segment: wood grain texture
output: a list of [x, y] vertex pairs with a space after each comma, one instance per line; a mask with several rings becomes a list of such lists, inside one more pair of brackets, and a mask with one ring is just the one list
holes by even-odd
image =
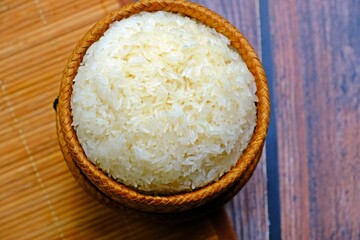
[[187, 237], [194, 239], [233, 239], [232, 230], [228, 223], [227, 215], [221, 212], [196, 221], [179, 224], [162, 224], [126, 217], [101, 205], [87, 195], [78, 185], [68, 169], [59, 149], [55, 126], [55, 114], [52, 108], [52, 102], [58, 93], [59, 81], [68, 56], [76, 43], [91, 26], [106, 13], [119, 7], [119, 2], [124, 3], [129, 1], [101, 0], [73, 1], [10, 1], [0, 1], [0, 27], [2, 35], [0, 42], [0, 119], [0, 239], [183, 239]]
[[[266, 179], [266, 163], [265, 159], [266, 153], [265, 150], [254, 174], [248, 183], [241, 191], [227, 206], [228, 213], [231, 218], [233, 224], [237, 235], [239, 239], [257, 239], [261, 240], [268, 239], [268, 217]], [[197, 0], [196, 2], [201, 4], [216, 12], [224, 17], [242, 32], [254, 47], [260, 58], [261, 56], [261, 36], [260, 27], [259, 4], [258, 0], [245, 1], [235, 0], [214, 0], [210, 1], [204, 0]]]
[[360, 174], [360, 60], [360, 2], [355, 0], [340, 1], [330, 0], [301, 1], [291, 0], [271, 0], [269, 12], [273, 58], [273, 79], [275, 84], [276, 96], [280, 184], [282, 239], [360, 239], [360, 190], [359, 186]]

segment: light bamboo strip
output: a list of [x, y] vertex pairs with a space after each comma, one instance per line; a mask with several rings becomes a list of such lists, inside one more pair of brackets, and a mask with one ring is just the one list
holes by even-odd
[[[2, 155], [1, 156], [0, 167], [4, 163], [8, 164], [8, 157], [10, 162], [11, 161], [15, 159], [20, 159], [27, 155], [23, 155], [22, 152], [26, 153], [22, 147], [23, 147], [23, 143], [21, 141], [20, 136], [15, 135], [11, 136], [10, 134], [11, 138], [9, 141], [5, 142], [0, 142], [0, 147]], [[50, 142], [43, 142], [41, 143], [45, 145], [43, 146], [36, 146], [36, 148], [35, 149], [33, 148], [32, 154], [35, 154], [46, 149], [47, 148], [51, 147], [52, 151], [54, 151], [54, 149], [58, 149], [57, 142], [55, 138], [55, 133], [51, 136], [48, 131], [47, 133], [43, 133], [48, 135], [45, 136], [50, 136], [49, 141], [52, 141]], [[47, 124], [54, 127], [50, 127], [48, 128], [52, 130], [56, 127], [51, 123]], [[36, 137], [35, 140], [39, 140]], [[48, 144], [50, 144], [51, 143], [50, 147]], [[41, 134], [40, 137], [42, 137]], [[36, 145], [36, 141], [35, 144]]]
[[[59, 59], [53, 58], [54, 59], [49, 59], [47, 60], [43, 59], [40, 61], [35, 62], [31, 62], [24, 64], [26, 66], [23, 66], [23, 71], [19, 72], [15, 71], [13, 68], [9, 68], [5, 70], [5, 72], [1, 74], [2, 80], [3, 78], [4, 83], [8, 84], [10, 87], [16, 85], [16, 84], [24, 81], [20, 80], [25, 77], [26, 77], [33, 80], [32, 81], [36, 80], [37, 77], [39, 77], [39, 74], [43, 74], [47, 70], [52, 67], [54, 67], [54, 63], [59, 65]], [[59, 76], [61, 76], [62, 68], [60, 71], [60, 66], [59, 67], [58, 72]], [[64, 61], [65, 63], [65, 58]]]
[[[29, 15], [33, 13], [31, 10], [35, 3], [34, 1], [22, 0], [18, 0], [14, 1], [10, 1], [12, 2], [10, 4], [8, 0], [7, 6], [13, 4], [14, 6], [8, 8], [6, 12], [4, 13], [5, 17], [8, 15], [13, 15], [17, 13], [18, 13], [18, 16], [25, 18]], [[40, 4], [42, 5], [46, 4], [48, 6], [40, 6], [44, 13], [54, 9], [55, 7], [59, 9], [61, 9], [66, 5], [61, 6], [61, 5], [56, 6], [56, 0], [48, 0], [45, 2], [41, 2], [40, 0]], [[67, 4], [71, 3], [71, 0], [66, 0], [62, 1], [63, 4]], [[88, 0], [93, 2], [97, 0], [95, 0]], [[28, 15], [25, 14], [28, 13]]]
[[[47, 213], [49, 212], [48, 210], [47, 203], [45, 202], [40, 190], [35, 193], [34, 197], [38, 197], [35, 200], [31, 202], [27, 201], [27, 203], [25, 200], [17, 201], [18, 204], [22, 204], [22, 208], [19, 209], [22, 211], [13, 211], [12, 214], [7, 216], [8, 222], [4, 225], [9, 228], [10, 228], [17, 225], [17, 223], [16, 219], [20, 219], [25, 222], [29, 219], [31, 223], [36, 223], [36, 219], [42, 218], [38, 212], [43, 211]], [[38, 217], [34, 217], [34, 215], [38, 214], [40, 216]], [[4, 214], [9, 212], [8, 211], [4, 211]], [[25, 228], [25, 225], [21, 226]]]
[[[29, 132], [26, 132], [25, 135], [23, 130], [21, 136], [24, 137], [29, 137], [34, 136], [35, 133], [39, 133], [33, 140], [28, 143], [27, 142], [27, 146], [32, 146], [33, 144], [37, 144], [36, 139], [38, 139], [39, 135], [41, 135], [41, 130], [51, 130], [54, 129], [55, 126], [51, 123], [41, 124], [41, 122], [40, 122], [32, 128], [29, 127]], [[3, 146], [9, 145], [14, 148], [15, 146], [10, 145], [8, 142], [3, 142], [1, 143], [0, 144], [1, 148], [3, 148], [2, 144]], [[4, 147], [4, 153], [6, 153], [10, 150], [6, 148], [8, 147]], [[11, 141], [16, 141], [12, 139], [8, 141], [10, 141], [11, 144]], [[38, 140], [38, 143], [41, 143], [41, 141]], [[27, 130], [25, 127], [24, 130]], [[46, 135], [46, 136], [50, 136], [50, 135]], [[48, 131], [49, 132], [47, 134], [51, 133]], [[46, 140], [45, 138], [44, 140]], [[54, 134], [55, 136], [55, 133]]]
[[[34, 98], [34, 102], [38, 101], [47, 100], [51, 107], [52, 105], [52, 101], [55, 99], [57, 90], [59, 86], [55, 83], [51, 84], [45, 84], [43, 83], [47, 81], [47, 78], [39, 78], [39, 79], [33, 82], [32, 86], [28, 88], [21, 91], [19, 92], [24, 94], [14, 94], [12, 97], [11, 102], [15, 110], [17, 107], [25, 104], [26, 105], [28, 97], [30, 97]], [[40, 89], [41, 86], [41, 91]], [[50, 99], [48, 98], [51, 97]]]
[[[53, 92], [57, 92], [59, 87], [59, 83], [57, 81], [61, 76], [61, 68], [57, 66], [52, 66], [50, 64], [46, 71], [44, 71], [41, 75], [41, 77], [35, 78], [31, 76], [32, 74], [23, 76], [21, 81], [19, 81], [16, 85], [12, 80], [11, 83], [13, 84], [7, 84], [6, 89], [7, 93], [12, 95], [12, 98], [15, 98], [16, 96], [23, 95], [27, 92], [30, 91], [40, 91], [37, 87], [51, 86], [53, 88]], [[35, 71], [34, 75], [36, 75]]]
[[[26, 239], [37, 239], [32, 236], [40, 235], [40, 236], [50, 232], [52, 236], [59, 235], [59, 228], [54, 227], [56, 225], [46, 210], [46, 208], [42, 209], [44, 210], [39, 210], [37, 213], [33, 212], [33, 215], [27, 216], [29, 217], [23, 216], [21, 217], [19, 222], [20, 224], [15, 225], [7, 226], [7, 231], [12, 232], [16, 239], [22, 239], [26, 236]], [[22, 234], [26, 232], [26, 235]], [[18, 233], [18, 235], [15, 234]]]
[[[64, 227], [64, 231], [66, 235], [68, 229], [70, 230], [74, 228], [74, 225], [79, 225], [75, 228], [80, 232], [79, 230], [84, 230], [88, 229], [95, 230], [102, 229], [100, 230], [105, 230], [107, 225], [109, 230], [119, 233], [119, 230], [116, 231], [116, 228], [123, 226], [127, 226], [128, 229], [132, 229], [141, 228], [145, 229], [147, 226], [141, 226], [141, 222], [132, 221], [132, 225], [129, 225], [125, 217], [113, 214], [112, 212], [102, 211], [103, 206], [88, 206], [91, 210], [92, 215], [82, 215], [80, 211], [79, 214], [71, 216], [72, 218], [65, 219], [68, 221], [63, 223], [70, 227]], [[104, 213], [100, 215], [96, 213], [99, 211]], [[77, 221], [74, 223], [74, 216], [76, 216]], [[129, 231], [122, 231], [122, 234], [125, 234]], [[127, 239], [124, 235], [122, 239]]]
[[[24, 205], [20, 212], [18, 211], [12, 211], [5, 212], [13, 214], [9, 218], [10, 222], [6, 223], [6, 227], [12, 227], [16, 225], [16, 221], [10, 221], [20, 217], [22, 221], [26, 222], [29, 220], [30, 225], [22, 224], [22, 228], [31, 227], [31, 224], [35, 224], [39, 221], [41, 221], [41, 217], [34, 217], [34, 214], [41, 212], [41, 211], [48, 212], [48, 210], [44, 203], [44, 206], [40, 200], [35, 204], [27, 203], [23, 203]], [[89, 214], [85, 216], [89, 216], [89, 220], [99, 214], [95, 213], [99, 210], [94, 207], [93, 201], [84, 202], [80, 202], [79, 199], [74, 199], [83, 204], [77, 206], [79, 208], [73, 208], [76, 207], [65, 209], [58, 208], [53, 205], [57, 215], [61, 218], [62, 225], [69, 225], [74, 219], [81, 215], [81, 213], [85, 211]]]
[[[6, 15], [4, 18], [4, 24], [0, 26], [0, 31], [8, 35], [12, 34], [16, 35], [21, 29], [26, 28], [29, 32], [36, 28], [41, 27], [44, 23], [43, 24], [41, 17], [45, 18], [43, 21], [46, 21], [46, 23], [50, 23], [55, 21], [63, 17], [60, 11], [65, 11], [69, 14], [73, 14], [79, 11], [79, 5], [88, 4], [96, 4], [97, 0], [77, 0], [76, 3], [78, 6], [71, 4], [72, 0], [59, 1], [57, 0], [47, 0], [45, 1], [40, 1], [40, 5], [48, 5], [42, 9], [46, 10], [39, 12], [36, 7], [35, 3], [33, 1], [33, 11], [29, 11], [23, 16], [18, 16], [17, 14], [19, 11], [18, 9], [14, 9], [11, 11], [7, 11]], [[16, 19], [12, 16], [17, 15]], [[44, 16], [40, 16], [41, 13]]]
[[[82, 219], [80, 220], [86, 223], [91, 224], [91, 219], [94, 218], [98, 218], [104, 220], [105, 220], [104, 217], [105, 219], [109, 213], [109, 215], [113, 215], [116, 213], [112, 212], [108, 212], [108, 209], [105, 209], [105, 206], [100, 205], [100, 204], [93, 201], [93, 199], [87, 196], [82, 196], [87, 198], [82, 198], [78, 199], [74, 198], [77, 200], [78, 205], [70, 205], [69, 207], [69, 201], [67, 205], [63, 204], [60, 204], [65, 208], [59, 208], [59, 204], [57, 205], [53, 205], [58, 209], [61, 216], [61, 217], [66, 225], [71, 225], [72, 222], [74, 218], [78, 218], [83, 215], [84, 216], [80, 218]], [[121, 218], [122, 218], [121, 214], [116, 214], [116, 215], [112, 217]], [[86, 211], [86, 215], [82, 214]], [[100, 212], [99, 209], [103, 209]]]
[[33, 227], [28, 228], [26, 229], [22, 229], [22, 231], [25, 231], [29, 233], [26, 235], [26, 239], [48, 239], [61, 240], [68, 239], [70, 238], [66, 238], [63, 232], [64, 231], [57, 232], [57, 234], [54, 232], [59, 229], [46, 229], [47, 224], [45, 227], [40, 227], [40, 226], [34, 231]]
[[[10, 152], [5, 154], [1, 156], [1, 161], [13, 161], [15, 159], [19, 159], [24, 158], [28, 155], [27, 154], [24, 148], [23, 149], [21, 144], [18, 145], [15, 145], [14, 148], [15, 148], [13, 152]], [[21, 141], [19, 137], [18, 139], [20, 141]]]
[[[19, 162], [18, 159], [22, 159], [17, 156], [22, 156], [17, 152], [20, 151], [24, 151], [24, 155], [27, 153], [21, 148], [17, 147], [12, 151], [10, 151], [7, 149], [9, 152], [4, 154], [5, 155], [10, 154], [14, 152], [13, 156], [15, 157], [11, 158], [8, 159], [2, 157], [2, 161], [0, 161], [0, 173], [2, 176], [2, 174], [10, 171], [15, 168], [20, 168], [24, 165], [23, 164], [20, 160]], [[4, 144], [0, 143], [0, 147], [2, 147], [2, 145]], [[10, 144], [6, 145], [9, 146], [13, 146]], [[14, 138], [17, 140], [19, 139]], [[4, 152], [2, 151], [1, 151], [2, 153]]]
[[[19, 51], [10, 56], [6, 59], [0, 60], [0, 64], [4, 64], [4, 69], [8, 70], [9, 66], [13, 66], [18, 63], [23, 68], [25, 68], [24, 64], [27, 63], [27, 60], [36, 60], [41, 56], [46, 54], [50, 54], [51, 58], [55, 58], [53, 54], [51, 54], [54, 50], [52, 49], [57, 49], [64, 54], [64, 45], [68, 45], [68, 44], [72, 43], [74, 48], [76, 43], [84, 34], [84, 32], [90, 29], [92, 24], [86, 24], [70, 31], [65, 32], [61, 35], [48, 41], [45, 41], [40, 44], [32, 46], [27, 48], [22, 51]], [[42, 57], [42, 59], [50, 60], [47, 56], [46, 58]], [[64, 55], [66, 56], [61, 57], [65, 59], [69, 56]], [[11, 60], [18, 60], [15, 63]], [[5, 60], [10, 60], [10, 62]]]
[[[2, 166], [2, 164], [7, 165], [16, 160], [20, 160], [26, 158], [27, 154], [23, 147], [20, 137], [16, 137], [18, 138], [13, 138], [7, 143], [1, 142], [1, 147], [3, 148], [4, 146], [4, 150], [1, 151], [1, 153], [5, 153], [1, 156], [0, 166]], [[51, 146], [48, 145], [42, 149], [40, 148], [34, 149], [32, 153], [34, 155], [41, 151], [51, 147], [51, 150], [54, 151], [55, 149], [58, 154], [58, 159], [63, 158], [61, 154], [58, 150], [59, 148], [57, 145], [57, 140], [54, 139]]]
[[[96, 213], [97, 209], [92, 206], [94, 203], [91, 199], [87, 202], [81, 202], [81, 199], [75, 199], [73, 199], [82, 204], [78, 204], [79, 208], [74, 209], [78, 211], [72, 211], [75, 207], [74, 205], [70, 208], [65, 209], [59, 208], [54, 205], [53, 206], [57, 214], [62, 220], [64, 225], [70, 224], [74, 217], [78, 216], [85, 211], [92, 215], [86, 215], [92, 217], [97, 215]], [[20, 218], [24, 221], [29, 220], [30, 224], [34, 224], [37, 220], [41, 221], [41, 218], [35, 217], [34, 219], [33, 214], [36, 212], [43, 211], [47, 211], [46, 206], [42, 206], [41, 197], [40, 200], [34, 204], [31, 204], [31, 202], [23, 203], [22, 209], [20, 207], [21, 212], [17, 211], [8, 211], [5, 213], [12, 213], [11, 218], [9, 220]], [[7, 227], [12, 227], [11, 223], [15, 221], [9, 221], [9, 223], [5, 223]], [[69, 217], [68, 222], [66, 222], [67, 216]], [[24, 228], [28, 225], [22, 225]], [[28, 218], [33, 218], [32, 220]], [[93, 213], [90, 211], [94, 211]], [[15, 223], [16, 226], [16, 220]]]
[[[4, 178], [8, 177], [2, 181], [2, 185], [1, 189], [4, 193], [3, 192], [2, 196], [9, 196], [9, 193], [14, 193], [14, 191], [19, 191], [27, 184], [23, 184], [30, 182], [26, 180], [37, 179], [33, 177], [33, 173], [34, 173], [27, 161], [22, 160], [23, 165], [17, 169], [15, 170], [5, 172], [1, 173]], [[13, 176], [18, 176], [15, 180]]]
[[[14, 136], [14, 132], [15, 130], [10, 126], [9, 125], [9, 121], [11, 122], [12, 119], [10, 115], [5, 112], [7, 111], [3, 111], [4, 114], [0, 114], [0, 118], [3, 122], [2, 121], [3, 126], [7, 126], [6, 127], [0, 128], [0, 134], [1, 138], [0, 139], [8, 139], [7, 136]], [[1, 143], [3, 142], [0, 142], [0, 149], [1, 147]], [[2, 126], [1, 123], [0, 126]], [[8, 118], [5, 117], [7, 116]]]
[[8, 138], [4, 138], [3, 134], [7, 132], [12, 131], [12, 117], [8, 108], [7, 103], [5, 100], [6, 96], [5, 98], [3, 95], [0, 95], [0, 97], [3, 102], [0, 103], [0, 109], [1, 109], [0, 113], [0, 117], [1, 121], [0, 122], [0, 127], [2, 124], [7, 126], [8, 129], [5, 129], [1, 128], [0, 131], [0, 139], [6, 139]]
[[[27, 181], [26, 177], [28, 177], [32, 176], [33, 172], [30, 167], [24, 160], [20, 159], [20, 162], [19, 160], [9, 161], [3, 168], [2, 166], [1, 174], [3, 178], [8, 177], [8, 178], [3, 180], [2, 183], [3, 187], [1, 187], [1, 190], [4, 191], [7, 189], [11, 190], [16, 183], [15, 181], [19, 181], [23, 183]], [[62, 161], [56, 162], [51, 161], [52, 163], [51, 167], [52, 166], [60, 167], [64, 166]], [[20, 180], [14, 180], [13, 176], [17, 176], [22, 179]], [[65, 169], [60, 173], [63, 174], [66, 172], [66, 169], [62, 168], [59, 169]], [[20, 176], [25, 173], [30, 174], [23, 177]], [[53, 159], [50, 158], [48, 159], [44, 159], [48, 161]], [[7, 194], [6, 192], [3, 196]], [[39, 160], [36, 161], [39, 162]], [[21, 188], [21, 183], [20, 186]]]
[[[48, 25], [50, 22], [64, 17], [62, 13], [66, 12], [68, 16], [69, 15], [73, 15], [79, 12], [79, 5], [86, 4], [97, 7], [97, 9], [103, 12], [104, 14], [109, 11], [117, 8], [117, 4], [113, 1], [109, 0], [102, 1], [96, 0], [84, 1], [86, 0], [75, 1], [78, 6], [74, 5], [73, 1], [57, 1], [52, 0], [48, 1], [43, 1], [38, 5], [34, 4], [33, 3], [31, 7], [34, 9], [30, 9], [21, 17], [19, 17], [19, 9], [15, 9], [12, 11], [6, 12], [3, 17], [5, 22], [9, 22], [10, 27], [15, 25], [15, 28], [9, 28], [12, 32], [19, 24], [29, 22], [29, 20], [41, 20], [41, 14], [46, 15], [44, 19]], [[29, 26], [26, 28], [31, 31], [40, 26], [33, 24]], [[38, 9], [42, 7], [40, 5], [48, 5], [44, 8]], [[40, 25], [44, 24], [43, 22], [39, 21]], [[101, 2], [101, 5], [95, 4]], [[14, 18], [14, 15], [18, 16], [17, 18]], [[8, 32], [5, 33], [9, 34]], [[13, 23], [13, 25], [10, 24]]]
[[[68, 218], [70, 219], [75, 216], [76, 216], [82, 212], [86, 212], [90, 216], [89, 214], [96, 214], [96, 212], [92, 213], [91, 212], [94, 204], [99, 204], [86, 197], [87, 201], [83, 201], [82, 194], [75, 194], [70, 197], [74, 197], [74, 201], [79, 202], [78, 208], [74, 208], [77, 205], [71, 204], [71, 201], [67, 201], [65, 206], [65, 203], [57, 204], [53, 204], [53, 207], [58, 214], [64, 221]], [[40, 197], [36, 202], [26, 202], [22, 201], [16, 202], [22, 206], [13, 210], [4, 211], [4, 214], [11, 214], [9, 220], [14, 219], [18, 217], [23, 216], [27, 214], [31, 214], [39, 209], [43, 207], [42, 202]], [[91, 205], [92, 207], [89, 207], [89, 210], [87, 205]], [[62, 205], [62, 207], [58, 206]], [[8, 221], [11, 222], [13, 221]]]
[[[2, 189], [3, 190], [9, 190], [18, 182], [16, 181], [22, 182], [26, 182], [26, 178], [28, 177], [32, 177], [33, 170], [31, 170], [30, 166], [24, 161], [22, 165], [16, 169], [8, 171], [3, 171], [2, 175], [4, 178], [7, 177], [11, 179], [4, 179], [2, 183], [5, 185]], [[64, 163], [61, 161], [55, 162], [50, 160], [54, 159], [49, 157], [50, 158], [46, 158], [35, 160], [37, 164], [40, 164], [43, 169], [39, 172], [46, 171], [53, 171], [51, 172], [51, 176], [50, 178], [56, 177], [56, 175], [60, 175], [60, 176], [66, 173], [66, 168], [63, 168]], [[41, 164], [41, 161], [50, 161], [53, 163], [51, 164]], [[29, 174], [22, 177], [20, 176], [24, 173]], [[11, 176], [18, 176], [20, 177], [15, 179]], [[43, 179], [46, 178], [43, 174], [42, 176]], [[18, 162], [22, 162], [20, 161], [15, 161]], [[4, 170], [6, 169], [5, 167]], [[4, 184], [9, 184], [7, 185]]]
[[65, 33], [73, 30], [85, 25], [90, 24], [101, 18], [104, 14], [103, 9], [99, 9], [96, 5], [90, 6], [87, 8], [85, 10], [73, 15], [67, 16], [53, 23], [43, 26], [45, 27], [38, 28], [33, 31], [28, 33], [24, 33], [17, 37], [20, 39], [14, 39], [13, 36], [5, 36], [0, 43], [0, 59], [3, 59], [11, 55], [17, 51], [21, 51], [35, 45], [37, 45], [55, 38]]
[[[82, 191], [71, 177], [71, 175], [64, 174], [65, 178], [54, 179], [53, 184], [56, 184], [56, 180], [61, 181], [61, 185], [56, 185], [53, 187], [48, 187], [51, 185], [47, 184], [47, 189], [49, 192], [48, 196], [53, 195], [54, 198], [57, 194], [55, 206], [57, 204], [63, 207], [68, 206], [69, 210], [73, 208], [73, 204], [69, 204], [73, 201], [80, 200], [85, 196], [88, 200], [90, 197], [86, 195]], [[36, 198], [34, 200], [34, 195], [32, 194], [33, 188], [24, 187], [24, 189], [14, 194], [9, 195], [6, 199], [10, 203], [7, 203], [7, 208], [2, 211], [3, 214], [10, 214], [12, 217], [17, 212], [21, 213], [26, 207], [25, 203], [29, 202], [35, 205], [36, 201], [42, 202], [44, 200], [40, 197], [42, 193], [38, 193], [40, 198]], [[33, 180], [34, 184], [30, 182], [27, 185], [36, 186], [36, 180]], [[83, 197], [77, 200], [75, 196], [79, 195]], [[96, 205], [97, 203], [93, 201], [88, 202]], [[67, 187], [67, 185], [73, 186], [71, 188]], [[73, 212], [69, 211], [70, 216]], [[27, 178], [22, 182], [24, 183]], [[65, 191], [71, 191], [69, 193]], [[61, 203], [65, 201], [65, 204]], [[75, 197], [75, 199], [72, 198]]]
[[[40, 108], [40, 106], [32, 111], [20, 112], [19, 113], [15, 115], [16, 119], [24, 121], [28, 121], [37, 115], [46, 114], [46, 117], [51, 117], [55, 118], [55, 115], [51, 115], [56, 113], [52, 112], [50, 112], [49, 109], [52, 109], [52, 103], [53, 99], [51, 97], [51, 101], [49, 97], [49, 103], [48, 101], [42, 102], [43, 107], [42, 105]], [[0, 127], [9, 126], [5, 123], [0, 123]], [[54, 123], [47, 121], [50, 119], [46, 119], [47, 123], [52, 124]], [[15, 124], [14, 126], [15, 128], [20, 124]], [[27, 124], [26, 126], [32, 127]]]
[[[33, 140], [36, 141], [34, 140], [38, 139], [39, 135], [40, 134], [44, 131], [49, 130], [53, 130], [55, 126], [53, 123], [41, 124], [43, 122], [37, 122], [35, 126], [37, 127], [35, 128], [30, 128], [28, 132], [24, 133], [24, 136], [28, 139], [33, 136], [36, 138], [32, 139]], [[49, 132], [50, 131], [47, 131], [47, 135]], [[34, 141], [30, 141], [32, 142]], [[55, 135], [55, 132], [54, 133]]]
[[[77, 40], [78, 40], [82, 37], [82, 33], [90, 28], [90, 25], [77, 29], [73, 32], [70, 32], [52, 40], [38, 45], [15, 54], [6, 59], [0, 60], [0, 64], [2, 65], [4, 70], [1, 74], [2, 78], [11, 78], [11, 76], [13, 80], [19, 79], [23, 76], [27, 76], [32, 72], [44, 69], [45, 66], [51, 66], [55, 63], [62, 66], [60, 71], [64, 70], [63, 69], [65, 64], [66, 59], [75, 45]], [[39, 58], [37, 54], [44, 55], [51, 55], [51, 58]], [[17, 65], [22, 67], [21, 75], [16, 75], [17, 73], [19, 74], [18, 68], [13, 67]], [[49, 65], [49, 61], [51, 61], [51, 65]], [[47, 65], [43, 65], [44, 62]], [[16, 63], [14, 62], [16, 59]]]
[[6, 161], [6, 157], [9, 153], [9, 156], [13, 156], [13, 151], [19, 151], [15, 153], [20, 157], [26, 156], [22, 153], [25, 153], [24, 148], [23, 150], [22, 145], [20, 137], [16, 134], [17, 135], [13, 135], [12, 138], [5, 142], [2, 141], [0, 144], [1, 154], [3, 154], [1, 158], [2, 161], [0, 162]]
[[0, 1], [0, 14], [5, 14], [9, 11], [14, 11], [12, 10], [17, 9], [15, 10], [21, 12], [28, 9], [29, 9], [29, 7], [32, 3], [31, 1], [25, 0], [20, 0], [16, 1]]

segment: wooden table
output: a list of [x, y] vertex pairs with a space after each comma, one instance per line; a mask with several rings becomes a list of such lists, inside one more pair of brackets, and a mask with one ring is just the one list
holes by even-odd
[[[337, 1], [333, 0], [195, 0], [227, 18], [248, 38], [261, 57], [268, 76], [272, 100], [272, 115], [265, 153], [252, 178], [245, 187], [226, 207], [238, 239], [360, 239], [360, 34], [360, 2], [356, 0]], [[0, 239], [172, 239], [232, 239], [232, 226], [221, 212], [200, 221], [181, 225], [181, 231], [175, 226], [164, 226], [126, 219], [91, 200], [75, 183], [62, 160], [56, 141], [54, 115], [50, 103], [57, 93], [60, 75], [69, 52], [78, 38], [98, 19], [108, 12], [131, 1], [99, 0], [60, 1], [50, 0], [24, 0], [6, 1], [0, 3], [0, 106]]]

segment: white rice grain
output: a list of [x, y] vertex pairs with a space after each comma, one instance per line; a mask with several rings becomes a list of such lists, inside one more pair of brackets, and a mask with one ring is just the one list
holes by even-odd
[[73, 118], [73, 126], [80, 142], [88, 158], [115, 179], [131, 187], [157, 193], [174, 193], [200, 187], [217, 180], [235, 164], [250, 141], [256, 122], [256, 88], [254, 79], [240, 55], [232, 48], [228, 39], [211, 28], [181, 15], [159, 11], [154, 13], [143, 12], [112, 24], [102, 37], [89, 48], [75, 77], [71, 102]]

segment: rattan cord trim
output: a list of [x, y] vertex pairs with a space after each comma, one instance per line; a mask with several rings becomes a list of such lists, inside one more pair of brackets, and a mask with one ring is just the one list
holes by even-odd
[[[224, 192], [234, 184], [239, 183], [253, 163], [257, 163], [256, 158], [261, 150], [267, 133], [270, 111], [270, 104], [268, 88], [265, 73], [259, 60], [253, 48], [240, 32], [227, 21], [215, 13], [195, 3], [179, 1], [159, 0], [148, 0], [131, 4], [109, 14], [94, 25], [78, 43], [69, 58], [61, 81], [58, 110], [61, 128], [65, 141], [74, 161], [88, 179], [110, 198], [128, 207], [151, 212], [163, 212], [184, 211], [204, 204], [212, 200]], [[168, 196], [152, 196], [137, 192], [121, 184], [110, 178], [89, 161], [87, 159], [77, 139], [75, 131], [71, 126], [72, 122], [70, 102], [72, 90], [72, 82], [79, 66], [86, 51], [91, 44], [99, 39], [113, 21], [117, 21], [143, 11], [157, 11], [159, 10], [181, 13], [199, 21], [215, 29], [230, 39], [232, 46], [236, 48], [246, 63], [249, 69], [255, 77], [259, 101], [257, 107], [257, 125], [249, 145], [240, 159], [232, 169], [218, 181], [192, 192]]]

